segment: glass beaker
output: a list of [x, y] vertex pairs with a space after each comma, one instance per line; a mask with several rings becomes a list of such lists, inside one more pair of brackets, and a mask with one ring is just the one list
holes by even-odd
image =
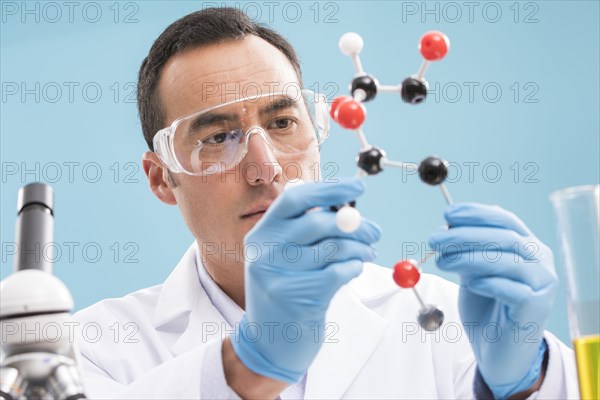
[[576, 358], [581, 399], [600, 399], [600, 235], [600, 185], [588, 185], [562, 189], [549, 195], [557, 218], [559, 239], [563, 266], [566, 273], [568, 293], [568, 311], [570, 334], [574, 347]]

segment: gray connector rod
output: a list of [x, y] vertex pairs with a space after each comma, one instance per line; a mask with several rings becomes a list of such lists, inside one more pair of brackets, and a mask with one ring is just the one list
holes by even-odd
[[52, 263], [54, 259], [54, 220], [53, 213], [54, 207], [53, 190], [49, 185], [38, 183], [31, 183], [21, 188], [18, 193], [17, 208], [17, 218], [15, 232], [15, 242], [16, 250], [13, 262], [13, 268], [14, 272], [26, 269], [36, 269], [52, 273]]

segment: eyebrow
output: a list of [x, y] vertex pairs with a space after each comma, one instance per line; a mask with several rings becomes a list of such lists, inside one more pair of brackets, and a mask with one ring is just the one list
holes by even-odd
[[190, 126], [190, 130], [193, 132], [202, 128], [208, 126], [221, 122], [230, 122], [234, 121], [239, 120], [239, 116], [231, 113], [224, 113], [208, 112], [208, 113], [201, 115], [197, 117], [191, 122]]
[[[238, 121], [240, 117], [234, 113], [228, 113], [208, 112], [197, 117], [190, 123], [190, 129], [192, 132], [217, 123]], [[288, 97], [286, 97], [270, 103], [265, 107], [259, 110], [258, 114], [262, 117], [266, 115], [274, 113], [283, 109], [292, 108], [297, 108], [298, 101]]]
[[285, 97], [271, 103], [259, 111], [259, 115], [262, 116], [276, 112], [283, 109], [292, 108], [292, 107], [297, 108], [297, 101], [289, 97]]

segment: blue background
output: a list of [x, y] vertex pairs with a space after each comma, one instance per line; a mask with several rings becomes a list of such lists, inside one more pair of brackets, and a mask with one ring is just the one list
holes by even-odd
[[[555, 251], [561, 286], [548, 328], [568, 343], [564, 276], [558, 254], [555, 221], [548, 195], [558, 188], [599, 182], [599, 3], [595, 1], [476, 2], [471, 15], [465, 3], [372, 1], [267, 3], [259, 1], [236, 4], [260, 21], [269, 23], [292, 41], [302, 59], [305, 84], [332, 97], [344, 94], [354, 73], [350, 59], [340, 53], [336, 43], [343, 32], [356, 31], [364, 37], [363, 66], [384, 84], [397, 84], [419, 68], [418, 38], [427, 30], [443, 30], [453, 42], [449, 56], [431, 66], [426, 76], [435, 92], [426, 103], [415, 107], [402, 103], [396, 94], [382, 94], [368, 106], [368, 119], [364, 126], [370, 141], [384, 148], [392, 159], [417, 162], [433, 153], [452, 161], [450, 191], [455, 200], [498, 204], [518, 214], [543, 241]], [[210, 2], [77, 2], [71, 13], [63, 3], [2, 1], [1, 50], [1, 134], [2, 188], [0, 209], [2, 253], [0, 276], [4, 279], [13, 267], [8, 245], [13, 241], [17, 191], [23, 184], [37, 180], [51, 183], [56, 192], [56, 239], [63, 253], [54, 271], [70, 287], [78, 310], [102, 299], [160, 283], [166, 278], [192, 240], [176, 208], [163, 205], [150, 193], [139, 160], [145, 149], [135, 103], [135, 85], [139, 66], [154, 40], [168, 24], [188, 13], [208, 6]], [[444, 200], [437, 189], [423, 185], [416, 176], [392, 170], [368, 179], [368, 193], [358, 202], [362, 213], [380, 224], [385, 234], [378, 246], [380, 265], [391, 266], [406, 254], [411, 242], [423, 247], [430, 232], [443, 224]], [[352, 135], [335, 125], [321, 155], [326, 177], [352, 176], [358, 143]], [[428, 262], [422, 269], [457, 281]]]

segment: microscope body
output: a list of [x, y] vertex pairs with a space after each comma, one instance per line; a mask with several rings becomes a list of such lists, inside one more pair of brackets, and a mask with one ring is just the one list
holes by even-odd
[[[35, 183], [26, 186], [19, 191], [18, 212], [16, 231], [16, 241], [19, 249], [14, 260], [14, 273], [0, 282], [0, 331], [2, 335], [0, 351], [0, 398], [8, 400], [35, 399], [57, 399], [72, 400], [85, 398], [78, 368], [78, 355], [75, 349], [75, 324], [71, 319], [70, 313], [73, 307], [73, 300], [68, 289], [52, 272], [51, 257], [44, 257], [35, 251], [53, 240], [53, 206], [52, 189], [46, 185]], [[34, 250], [26, 253], [26, 249]]]

